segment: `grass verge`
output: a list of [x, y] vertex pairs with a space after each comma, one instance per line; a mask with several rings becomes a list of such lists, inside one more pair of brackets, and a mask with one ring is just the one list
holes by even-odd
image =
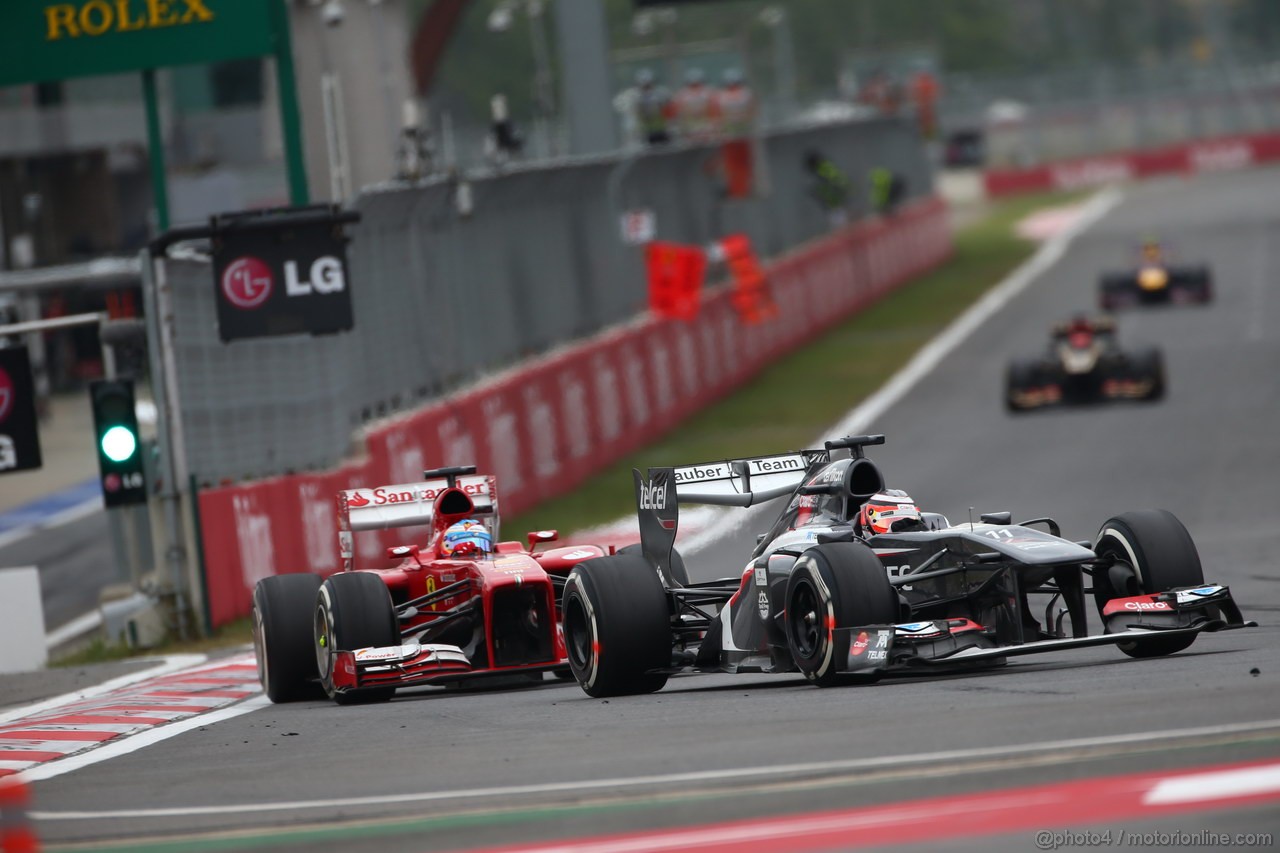
[[[666, 437], [612, 465], [568, 494], [503, 522], [508, 537], [514, 538], [527, 530], [556, 528], [565, 533], [610, 522], [633, 512], [629, 470], [654, 465], [684, 464], [781, 452], [810, 446], [817, 437], [875, 390], [958, 315], [1033, 253], [1037, 244], [1015, 235], [1015, 224], [1034, 211], [1082, 200], [1083, 193], [1054, 193], [1020, 197], [995, 204], [988, 215], [957, 233], [953, 258], [929, 274], [900, 288], [808, 345], [773, 364], [749, 384], [688, 419]], [[804, 405], [778, 405], [785, 400], [804, 400]]]

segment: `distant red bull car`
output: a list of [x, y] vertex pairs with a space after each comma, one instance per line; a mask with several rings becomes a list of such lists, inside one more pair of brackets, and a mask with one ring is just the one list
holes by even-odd
[[1169, 263], [1166, 253], [1158, 243], [1148, 242], [1143, 245], [1137, 266], [1131, 271], [1103, 273], [1099, 283], [1099, 300], [1102, 310], [1108, 311], [1153, 304], [1206, 304], [1212, 300], [1213, 283], [1211, 271], [1205, 266], [1177, 265]]
[[[528, 675], [536, 679], [548, 671], [564, 679], [570, 676], [558, 607], [567, 574], [578, 562], [613, 552], [592, 544], [534, 552], [536, 546], [556, 540], [555, 530], [529, 532], [526, 544], [498, 541], [498, 499], [495, 478], [467, 466], [426, 470], [424, 482], [352, 489], [337, 494], [341, 570], [325, 579], [310, 573], [281, 574], [260, 580], [253, 594], [253, 638], [260, 682], [273, 703], [319, 696], [319, 689], [340, 704], [388, 700], [398, 688], [504, 675]], [[406, 544], [388, 549], [388, 558], [400, 560], [391, 568], [355, 569], [353, 534], [361, 531], [428, 525], [427, 544]], [[476, 519], [496, 543], [491, 551], [451, 557], [444, 547], [445, 530], [465, 519]]]

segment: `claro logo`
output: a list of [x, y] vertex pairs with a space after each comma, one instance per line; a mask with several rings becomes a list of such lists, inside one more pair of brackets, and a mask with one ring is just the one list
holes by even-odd
[[664, 486], [652, 482], [642, 483], [640, 487], [639, 503], [640, 509], [653, 510], [662, 510], [666, 508], [666, 490]]
[[1129, 601], [1124, 604], [1125, 610], [1144, 611], [1167, 611], [1171, 609], [1167, 602], [1149, 602]]

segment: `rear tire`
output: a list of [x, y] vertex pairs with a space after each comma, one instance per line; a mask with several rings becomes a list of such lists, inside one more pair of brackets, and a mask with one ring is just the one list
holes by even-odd
[[852, 678], [839, 670], [847, 663], [850, 646], [850, 633], [831, 630], [877, 624], [892, 624], [898, 621], [899, 600], [878, 557], [862, 543], [833, 543], [813, 547], [805, 551], [797, 561], [788, 581], [786, 597], [786, 632], [789, 650], [796, 665], [811, 682], [824, 687], [855, 680], [865, 682], [875, 680], [875, 675], [866, 673]]
[[1165, 394], [1165, 369], [1162, 351], [1154, 347], [1138, 353], [1133, 360], [1133, 370], [1134, 378], [1138, 380], [1151, 379], [1153, 388], [1141, 398], [1146, 401], [1157, 401], [1163, 398]]
[[346, 693], [335, 690], [333, 675], [337, 652], [372, 647], [399, 646], [402, 639], [389, 591], [379, 575], [367, 572], [354, 571], [335, 574], [321, 584], [315, 605], [314, 628], [315, 654], [321, 682], [328, 696], [340, 705], [390, 700], [396, 688], [382, 688]]
[[597, 558], [578, 564], [569, 575], [562, 604], [565, 640], [572, 673], [587, 694], [596, 698], [654, 692], [664, 687], [669, 675], [650, 671], [670, 667], [672, 644], [669, 607], [663, 583], [645, 557], [631, 553]]
[[281, 703], [319, 697], [317, 663], [312, 647], [312, 612], [321, 583], [321, 577], [308, 573], [293, 573], [263, 578], [255, 587], [253, 594], [252, 624], [254, 649], [259, 681], [265, 693], [272, 702]]
[[[1095, 573], [1093, 580], [1096, 604], [1100, 614], [1108, 601], [1114, 598], [1163, 592], [1178, 588], [1203, 586], [1204, 576], [1197, 549], [1184, 525], [1171, 513], [1165, 510], [1149, 509], [1123, 513], [1104, 522], [1092, 547], [1099, 556], [1113, 556], [1116, 562], [1107, 573]], [[1160, 637], [1118, 644], [1120, 650], [1131, 657], [1142, 658], [1173, 654], [1190, 646], [1196, 637], [1192, 635]]]
[[[671, 553], [671, 568], [673, 577], [679, 587], [688, 587], [690, 583], [688, 572], [682, 557], [678, 551], [673, 547]], [[642, 554], [642, 548], [640, 542], [620, 548], [616, 553], [621, 554]]]

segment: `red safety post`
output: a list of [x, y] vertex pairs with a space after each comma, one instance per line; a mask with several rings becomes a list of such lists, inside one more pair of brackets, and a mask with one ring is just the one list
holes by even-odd
[[731, 301], [740, 318], [747, 324], [755, 324], [776, 316], [777, 308], [770, 291], [768, 280], [751, 246], [749, 238], [743, 234], [734, 234], [723, 238], [719, 244], [734, 283]]
[[650, 308], [657, 315], [664, 318], [692, 320], [698, 315], [701, 299], [701, 293], [706, 267], [705, 253], [700, 248], [672, 243], [655, 241], [646, 245], [646, 259], [649, 282]]
[[39, 842], [29, 820], [28, 811], [30, 798], [28, 786], [14, 775], [6, 778], [0, 778], [0, 853], [39, 853]]

